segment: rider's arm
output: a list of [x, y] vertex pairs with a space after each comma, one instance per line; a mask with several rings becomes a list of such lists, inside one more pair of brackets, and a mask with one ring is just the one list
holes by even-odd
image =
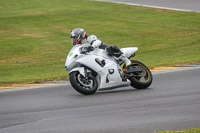
[[101, 40], [99, 40], [95, 35], [91, 35], [87, 37], [87, 42], [92, 46], [95, 48], [99, 47], [101, 44]]

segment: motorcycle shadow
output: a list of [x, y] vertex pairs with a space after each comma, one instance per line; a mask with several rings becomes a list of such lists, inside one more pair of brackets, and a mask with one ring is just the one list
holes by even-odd
[[101, 89], [96, 92], [95, 95], [101, 94], [105, 94], [109, 93], [107, 94], [112, 93], [121, 93], [125, 92], [123, 93], [130, 92], [134, 92], [141, 91], [139, 92], [143, 91], [151, 89], [151, 88], [142, 89], [138, 89], [130, 87], [122, 87], [118, 88], [114, 88], [110, 89], [111, 88], [107, 89]]

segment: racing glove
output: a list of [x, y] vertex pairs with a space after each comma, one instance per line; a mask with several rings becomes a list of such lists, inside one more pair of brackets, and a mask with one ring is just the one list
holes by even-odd
[[94, 50], [94, 47], [92, 46], [88, 46], [87, 49], [88, 53], [89, 52]]

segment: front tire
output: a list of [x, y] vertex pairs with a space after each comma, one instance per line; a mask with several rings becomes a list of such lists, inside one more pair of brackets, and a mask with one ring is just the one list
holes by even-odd
[[74, 89], [80, 93], [85, 95], [89, 95], [93, 94], [97, 91], [98, 87], [98, 84], [96, 78], [92, 75], [91, 75], [87, 78], [86, 78], [77, 71], [70, 73], [69, 78], [71, 84]]
[[136, 72], [132, 72], [128, 78], [131, 82], [131, 86], [137, 89], [144, 89], [148, 88], [151, 84], [153, 79], [153, 77], [150, 70], [149, 69], [146, 65], [140, 62], [135, 60], [131, 60], [131, 62], [132, 62], [130, 66], [128, 66], [127, 70], [133, 69], [137, 70], [136, 69], [138, 70]]

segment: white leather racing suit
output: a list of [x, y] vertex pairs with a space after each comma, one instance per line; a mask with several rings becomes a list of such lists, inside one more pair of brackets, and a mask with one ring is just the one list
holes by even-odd
[[92, 47], [97, 48], [104, 49], [107, 53], [108, 55], [113, 56], [114, 56], [119, 59], [125, 62], [126, 66], [130, 65], [131, 63], [131, 61], [122, 53], [124, 52], [122, 52], [115, 46], [108, 46], [102, 43], [100, 39], [98, 39], [95, 35], [91, 35], [87, 37], [86, 43], [89, 43]]

